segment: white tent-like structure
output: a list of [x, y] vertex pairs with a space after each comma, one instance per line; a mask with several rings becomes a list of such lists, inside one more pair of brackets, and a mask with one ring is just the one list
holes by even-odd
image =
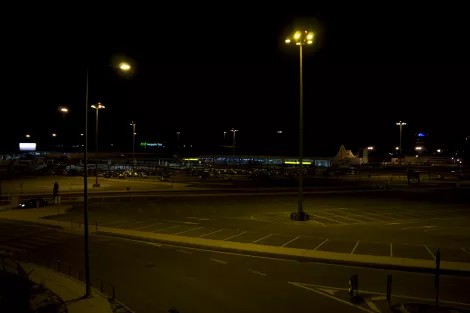
[[341, 145], [338, 152], [334, 158], [333, 159], [332, 163], [338, 165], [360, 165], [361, 163], [361, 159], [358, 155], [354, 155], [352, 151], [350, 150], [346, 150], [345, 146]]

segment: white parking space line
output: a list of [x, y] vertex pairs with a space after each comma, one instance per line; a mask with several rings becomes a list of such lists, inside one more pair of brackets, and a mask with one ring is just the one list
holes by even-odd
[[399, 225], [404, 224], [415, 223], [419, 223], [419, 221], [405, 221], [403, 222], [395, 222], [385, 224], [387, 225]]
[[347, 223], [340, 221], [329, 218], [322, 216], [314, 214], [310, 214], [313, 216], [317, 216], [315, 217], [320, 218], [332, 221], [336, 223], [343, 224], [347, 224]]
[[355, 245], [350, 254], [354, 254], [354, 252], [358, 246], [359, 245], [359, 241], [357, 241], [356, 245]]
[[461, 248], [463, 251], [470, 255], [470, 252], [465, 249], [466, 248]]
[[268, 234], [270, 235], [265, 236], [254, 241], [251, 243], [253, 244], [258, 242], [271, 236], [272, 236], [272, 234]]
[[348, 217], [344, 215], [339, 215], [327, 213], [325, 213], [331, 215], [329, 216], [337, 217], [345, 219], [351, 220], [358, 223], [364, 223], [365, 221], [358, 220], [353, 218]]
[[245, 232], [242, 232], [238, 234], [234, 235], [224, 239], [222, 240], [225, 241], [231, 239], [244, 234], [248, 232], [247, 231], [243, 231]]
[[177, 249], [176, 251], [186, 254], [188, 254], [192, 255], [192, 253], [188, 251]]
[[435, 261], [436, 259], [436, 257], [435, 256], [429, 248], [425, 245], [424, 246], [434, 259]]
[[316, 248], [312, 250], [315, 251], [325, 243], [329, 240], [327, 239], [326, 239], [316, 247], [314, 247]]
[[223, 264], [227, 264], [227, 262], [220, 260], [211, 258], [212, 261]]
[[249, 271], [255, 274], [262, 276], [267, 276], [267, 274], [253, 270], [249, 269]]
[[172, 235], [177, 235], [186, 233], [194, 230], [203, 228], [205, 227], [196, 227], [194, 228], [180, 232], [174, 234]]
[[291, 243], [299, 238], [301, 236], [297, 236], [299, 237], [296, 237], [293, 239], [287, 242], [280, 246], [283, 247]]
[[174, 228], [182, 226], [180, 225], [174, 225], [176, 226], [172, 226], [160, 229], [153, 231], [154, 233], [157, 232], [165, 230]]
[[[366, 216], [367, 213], [360, 212], [360, 214], [356, 213], [352, 213], [348, 211], [344, 210], [341, 212], [337, 212], [339, 213], [335, 216], [339, 216], [341, 217], [348, 218], [345, 216], [350, 215], [358, 216], [359, 217], [364, 218], [381, 222], [383, 222], [384, 221], [376, 218]], [[341, 213], [345, 214], [346, 215], [341, 215]], [[362, 222], [364, 221], [360, 221], [358, 222]]]
[[433, 228], [437, 226], [416, 226], [418, 227], [414, 227], [402, 228], [402, 230], [417, 229], [424, 229]]
[[201, 238], [205, 236], [213, 234], [221, 231], [225, 229], [220, 229], [209, 233], [207, 233], [199, 236], [196, 238]]
[[133, 230], [139, 230], [152, 227], [158, 225], [159, 223], [155, 224], [153, 224], [142, 226], [132, 229]]

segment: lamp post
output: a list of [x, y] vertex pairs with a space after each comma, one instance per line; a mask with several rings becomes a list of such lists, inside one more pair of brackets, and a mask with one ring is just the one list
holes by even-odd
[[68, 114], [69, 110], [68, 108], [64, 107], [60, 107], [60, 109], [59, 110], [62, 116], [63, 123], [62, 128], [62, 133], [63, 131], [62, 138], [62, 143], [64, 151], [65, 153], [65, 147], [66, 127], [66, 121], [65, 123], [66, 114]]
[[398, 126], [399, 126], [399, 133], [400, 131], [399, 140], [399, 156], [401, 159], [402, 155], [402, 130], [403, 126], [406, 126], [406, 123], [401, 121], [400, 121], [395, 124]]
[[227, 132], [225, 131], [223, 132], [224, 136], [224, 143], [225, 145], [226, 136]]
[[[91, 109], [92, 108], [96, 110], [96, 121], [95, 140], [95, 149], [96, 157], [98, 157], [98, 139], [99, 119], [99, 110], [105, 108], [105, 106], [100, 103], [96, 104], [98, 105], [91, 105]], [[96, 166], [95, 170], [96, 182], [94, 186], [95, 187], [99, 187], [98, 180], [98, 161], [96, 161]]]
[[236, 132], [239, 131], [233, 128], [231, 130], [233, 133], [233, 144], [232, 146], [233, 150], [232, 148], [233, 156], [233, 160], [235, 160], [235, 146]]
[[130, 126], [132, 126], [133, 130], [133, 135], [132, 152], [133, 156], [132, 171], [132, 177], [134, 177], [134, 173], [135, 159], [135, 139], [136, 131], [135, 133], [136, 128], [136, 124], [135, 122], [131, 122]]
[[[299, 123], [299, 163], [300, 171], [299, 175], [298, 198], [298, 209], [296, 215], [295, 213], [291, 215], [292, 219], [301, 221], [308, 220], [308, 216], [303, 210], [303, 47], [313, 44], [314, 34], [313, 32], [309, 32], [306, 30], [303, 32], [297, 31], [293, 36], [294, 43], [299, 47], [300, 65], [300, 80]], [[285, 39], [285, 43], [289, 44], [292, 40], [289, 38]]]
[[[84, 156], [84, 222], [84, 252], [85, 274], [85, 297], [90, 297], [91, 295], [90, 265], [89, 262], [89, 244], [88, 217], [88, 123], [89, 89], [89, 66], [86, 69], [86, 76], [85, 109], [85, 130], [84, 135], [85, 139]], [[118, 66], [121, 70], [126, 71], [130, 70], [130, 65], [126, 63], [122, 63]]]

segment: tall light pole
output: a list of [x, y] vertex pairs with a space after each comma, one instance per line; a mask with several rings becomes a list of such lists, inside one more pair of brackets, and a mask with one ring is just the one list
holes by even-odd
[[233, 150], [232, 148], [233, 156], [233, 160], [235, 160], [235, 146], [236, 132], [239, 130], [232, 128], [231, 130], [233, 133], [233, 144], [232, 146]]
[[[298, 209], [297, 214], [292, 214], [291, 217], [292, 219], [301, 221], [308, 220], [308, 216], [303, 210], [303, 46], [313, 45], [314, 34], [313, 32], [309, 32], [306, 30], [303, 32], [297, 31], [293, 36], [293, 40], [299, 48], [300, 62], [300, 81], [299, 124], [299, 168], [300, 166], [298, 193]], [[289, 38], [285, 39], [285, 43], [289, 44], [292, 40]]]
[[[88, 123], [89, 89], [89, 66], [86, 69], [86, 82], [85, 105], [85, 130], [84, 134], [85, 138], [84, 161], [84, 223], [84, 252], [85, 274], [85, 297], [90, 297], [91, 295], [90, 265], [89, 260], [89, 244], [88, 217]], [[126, 71], [130, 70], [130, 65], [126, 63], [122, 63], [118, 66], [121, 70]]]
[[224, 143], [225, 145], [226, 136], [227, 132], [225, 131], [223, 132], [224, 136]]
[[60, 111], [62, 115], [63, 123], [62, 129], [63, 129], [62, 139], [62, 143], [65, 153], [65, 145], [66, 129], [66, 125], [65, 118], [67, 113], [68, 115], [69, 109], [65, 107], [60, 107]]
[[402, 130], [403, 126], [406, 126], [406, 123], [401, 121], [400, 121], [395, 124], [398, 126], [399, 126], [400, 135], [399, 136], [399, 156], [401, 159], [402, 155]]
[[[98, 156], [98, 139], [99, 119], [99, 110], [105, 108], [105, 106], [100, 103], [96, 104], [98, 105], [91, 105], [91, 109], [92, 108], [96, 110], [96, 121], [95, 140], [95, 152], [97, 158]], [[99, 187], [98, 180], [98, 159], [96, 162], [95, 174], [96, 178], [96, 182], [94, 186], [95, 187]]]
[[133, 129], [133, 135], [132, 152], [133, 156], [132, 169], [132, 177], [134, 177], [134, 173], [135, 159], [135, 139], [136, 131], [135, 133], [136, 128], [136, 124], [135, 122], [131, 122], [130, 126], [131, 125]]

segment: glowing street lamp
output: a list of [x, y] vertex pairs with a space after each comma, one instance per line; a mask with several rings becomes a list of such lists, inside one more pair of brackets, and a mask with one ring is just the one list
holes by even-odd
[[31, 136], [28, 134], [25, 135], [26, 138], [30, 138]]
[[58, 135], [56, 133], [52, 133], [52, 137], [56, 137]]
[[403, 126], [406, 126], [406, 123], [401, 121], [400, 121], [395, 124], [398, 126], [399, 126], [400, 133], [399, 150], [399, 155], [401, 158], [402, 152], [402, 130]]
[[298, 210], [297, 215], [295, 219], [303, 221], [308, 219], [308, 217], [303, 210], [303, 59], [302, 61], [303, 53], [303, 47], [313, 44], [314, 37], [314, 33], [310, 31], [305, 30], [304, 32], [296, 31], [293, 36], [293, 40], [291, 38], [287, 38], [284, 43], [289, 44], [293, 41], [295, 42], [296, 46], [299, 46], [300, 64], [300, 105], [299, 116], [300, 114], [299, 123], [299, 164], [300, 172], [299, 177], [298, 200]]
[[131, 66], [127, 63], [123, 62], [119, 64], [119, 68], [124, 71], [127, 71], [131, 69]]
[[233, 128], [231, 130], [233, 133], [233, 144], [232, 146], [233, 150], [232, 148], [233, 156], [233, 160], [235, 156], [235, 144], [236, 132], [238, 132], [238, 130]]

